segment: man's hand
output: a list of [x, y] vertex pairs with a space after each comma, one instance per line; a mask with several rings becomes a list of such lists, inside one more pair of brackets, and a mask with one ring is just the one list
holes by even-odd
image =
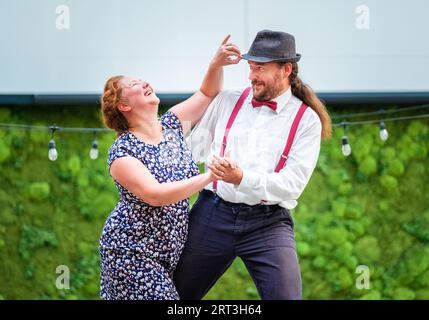
[[219, 157], [214, 154], [212, 161], [208, 166], [208, 167], [216, 176], [221, 177], [221, 180], [236, 185], [240, 184], [243, 176], [243, 172], [241, 168], [234, 162], [232, 160], [229, 156], [225, 157]]

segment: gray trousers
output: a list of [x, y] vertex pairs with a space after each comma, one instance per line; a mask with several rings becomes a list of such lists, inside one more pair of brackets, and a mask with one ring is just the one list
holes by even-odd
[[188, 239], [174, 275], [174, 282], [181, 299], [187, 300], [202, 299], [210, 289], [228, 268], [237, 256], [243, 260], [256, 286], [261, 298], [270, 300], [285, 299], [301, 299], [301, 277], [299, 264], [296, 252], [294, 233], [294, 224], [289, 210], [276, 205], [272, 206], [264, 205], [251, 206], [226, 202], [210, 191], [203, 190], [200, 194], [190, 213], [190, 219]]

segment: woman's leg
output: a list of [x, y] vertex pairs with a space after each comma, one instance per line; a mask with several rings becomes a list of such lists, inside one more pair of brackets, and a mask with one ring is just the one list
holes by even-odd
[[103, 254], [101, 271], [101, 298], [108, 300], [178, 300], [179, 296], [168, 271], [161, 265], [157, 262], [150, 259], [137, 260], [133, 256], [125, 255], [108, 255], [104, 251]]

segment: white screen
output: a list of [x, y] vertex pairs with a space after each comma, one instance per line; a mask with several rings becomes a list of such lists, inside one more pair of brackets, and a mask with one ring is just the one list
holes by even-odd
[[[166, 0], [149, 1], [135, 0], [120, 1], [106, 0], [13, 0], [0, 0], [1, 68], [0, 95], [23, 94], [100, 94], [107, 77], [118, 74], [135, 76], [150, 81], [159, 93], [188, 93], [198, 89], [207, 66], [221, 40], [230, 32], [232, 42], [238, 45], [243, 53], [247, 52], [257, 32], [263, 29], [281, 30], [291, 33], [296, 37], [297, 52], [303, 54], [299, 65], [302, 78], [318, 92], [429, 92], [429, 40], [427, 42], [429, 2], [424, 0], [394, 1], [373, 0], [359, 1], [349, 0], [305, 1], [265, 0], [219, 0], [215, 1], [185, 0], [178, 1]], [[224, 87], [247, 86], [247, 62], [243, 60], [239, 65], [226, 67]]]

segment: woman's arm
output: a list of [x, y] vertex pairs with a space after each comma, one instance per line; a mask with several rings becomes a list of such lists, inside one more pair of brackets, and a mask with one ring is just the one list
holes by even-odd
[[110, 169], [110, 173], [113, 178], [129, 191], [145, 202], [153, 206], [161, 206], [171, 204], [187, 198], [198, 191], [214, 180], [219, 178], [209, 171], [206, 173], [184, 180], [166, 183], [160, 183], [156, 180], [145, 166], [137, 159], [130, 156], [126, 156], [117, 159], [112, 162]]
[[176, 105], [170, 109], [180, 120], [185, 132], [191, 128], [195, 123], [199, 121], [210, 103], [223, 87], [223, 66], [231, 64], [237, 64], [241, 59], [241, 55], [238, 47], [233, 44], [228, 42], [230, 35], [228, 35], [223, 41], [212, 60], [210, 64], [199, 91], [183, 102]]

